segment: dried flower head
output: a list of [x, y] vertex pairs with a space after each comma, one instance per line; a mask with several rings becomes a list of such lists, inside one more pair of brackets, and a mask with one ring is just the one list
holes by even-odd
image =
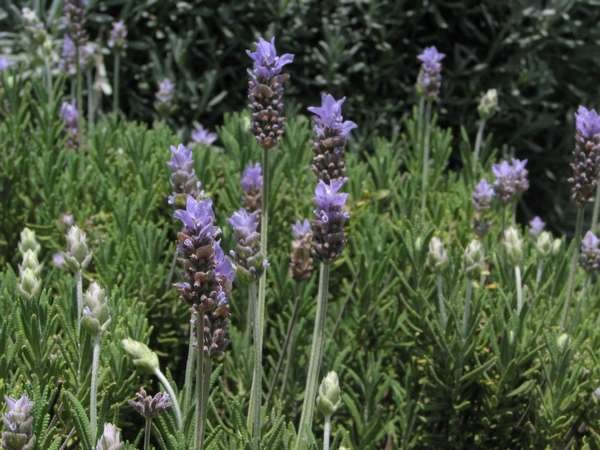
[[507, 204], [516, 199], [516, 197], [524, 192], [529, 188], [528, 173], [526, 168], [527, 160], [520, 160], [512, 158], [510, 162], [505, 160], [492, 166], [492, 171], [495, 176], [494, 189], [496, 194], [502, 203]]
[[321, 106], [317, 107], [309, 107], [308, 109], [314, 116], [314, 134], [313, 147], [314, 153], [312, 166], [313, 170], [318, 178], [328, 182], [333, 179], [341, 178], [345, 177], [346, 173], [344, 151], [344, 147], [351, 131], [358, 126], [353, 122], [348, 120], [344, 121], [342, 114], [342, 106], [346, 97], [337, 100], [329, 94], [322, 93], [321, 96]]
[[417, 92], [429, 100], [435, 100], [438, 98], [441, 85], [442, 77], [441, 75], [442, 65], [441, 61], [445, 58], [445, 54], [439, 52], [435, 46], [425, 48], [417, 58], [421, 63], [421, 67], [417, 81]]
[[316, 208], [314, 212], [313, 230], [314, 246], [315, 253], [319, 259], [326, 261], [331, 261], [337, 258], [341, 253], [345, 244], [345, 240], [344, 225], [349, 218], [349, 214], [345, 209], [346, 202], [348, 197], [347, 193], [339, 192], [345, 182], [345, 179], [333, 179], [328, 183], [322, 180], [319, 180], [315, 190], [315, 195], [314, 200]]
[[144, 388], [141, 388], [136, 394], [134, 399], [128, 401], [128, 404], [137, 412], [146, 419], [156, 417], [161, 413], [172, 407], [172, 402], [170, 397], [167, 393], [161, 392], [158, 393], [153, 396], [147, 394]]
[[304, 281], [309, 279], [314, 269], [312, 254], [313, 236], [312, 229], [309, 221], [306, 219], [299, 221], [292, 225], [292, 246], [289, 271], [292, 277], [295, 281]]
[[1, 437], [1, 446], [3, 450], [33, 450], [36, 440], [33, 434], [33, 409], [34, 403], [24, 394], [18, 400], [8, 396], [5, 397], [7, 408], [3, 418], [4, 428]]

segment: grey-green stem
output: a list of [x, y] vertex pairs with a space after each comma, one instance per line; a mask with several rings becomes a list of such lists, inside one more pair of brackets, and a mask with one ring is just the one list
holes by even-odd
[[207, 407], [205, 395], [206, 390], [203, 385], [209, 381], [206, 378], [206, 367], [208, 356], [204, 351], [204, 321], [201, 315], [196, 322], [196, 329], [197, 343], [196, 348], [197, 354], [195, 391], [196, 403], [195, 407], [194, 450], [202, 450], [204, 443], [205, 422], [206, 418]]
[[83, 307], [83, 291], [82, 274], [82, 270], [80, 269], [75, 273], [76, 285], [76, 290], [77, 312], [77, 334], [80, 335], [82, 313]]
[[431, 107], [432, 109], [431, 101], [427, 101], [425, 111], [425, 121], [424, 125], [425, 129], [424, 134], [424, 142], [423, 163], [422, 174], [421, 205], [421, 209], [423, 213], [425, 212], [427, 195], [428, 185], [429, 158], [430, 154], [430, 146], [431, 124]]
[[445, 329], [447, 324], [447, 315], [445, 306], [445, 302], [443, 294], [443, 280], [442, 276], [439, 272], [436, 277], [436, 281], [438, 301], [439, 307], [440, 318], [443, 329]]
[[95, 442], [97, 437], [97, 394], [98, 378], [100, 362], [101, 334], [99, 333], [94, 337], [92, 361], [90, 395], [90, 427], [92, 439], [92, 442]]
[[188, 349], [185, 374], [184, 387], [183, 409], [187, 412], [191, 406], [194, 369], [196, 354], [195, 347], [196, 343], [194, 338], [195, 334], [195, 325], [197, 318], [197, 313], [193, 310], [192, 310], [190, 322]]
[[484, 118], [479, 121], [478, 131], [477, 132], [474, 151], [474, 164], [477, 165], [479, 158], [481, 146], [483, 139], [483, 135], [486, 122]]
[[572, 254], [570, 264], [569, 274], [567, 284], [567, 290], [560, 322], [560, 327], [564, 332], [567, 317], [570, 306], [575, 284], [575, 278], [577, 270], [577, 266], [579, 253], [579, 248], [583, 225], [583, 215], [584, 211], [583, 208], [578, 208], [576, 222], [575, 236], [574, 236], [572, 244]]
[[295, 447], [295, 450], [300, 450], [307, 446], [313, 421], [316, 395], [317, 395], [319, 373], [324, 347], [324, 332], [326, 317], [330, 266], [328, 262], [321, 262], [318, 293], [317, 300], [317, 308], [313, 334], [310, 358], [302, 410]]
[[172, 402], [174, 411], [175, 411], [176, 421], [179, 430], [182, 430], [183, 426], [181, 410], [178, 400], [172, 387], [170, 383], [166, 377], [161, 370], [157, 368], [154, 372], [154, 374], [162, 385], [169, 395]]
[[145, 421], [144, 438], [144, 450], [150, 450], [150, 443], [152, 424], [152, 420], [150, 417], [146, 417]]
[[517, 314], [520, 315], [523, 307], [524, 301], [523, 297], [522, 284], [521, 270], [518, 264], [514, 268], [515, 276], [515, 280], [517, 296]]
[[468, 277], [466, 283], [465, 301], [463, 313], [463, 329], [462, 331], [463, 343], [466, 342], [470, 317], [470, 313], [472, 296], [472, 280]]
[[327, 415], [329, 416], [325, 416], [324, 426], [323, 437], [323, 450], [329, 450], [330, 446], [331, 423], [331, 415]]

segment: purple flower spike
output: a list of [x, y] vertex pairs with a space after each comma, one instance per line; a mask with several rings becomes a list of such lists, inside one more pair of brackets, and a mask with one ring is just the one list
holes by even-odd
[[201, 191], [201, 184], [198, 180], [193, 165], [194, 165], [192, 151], [180, 143], [178, 146], [171, 146], [171, 159], [166, 163], [171, 170], [171, 182], [173, 193], [169, 196], [168, 201], [171, 205], [179, 204], [182, 206], [184, 200], [189, 195], [199, 198]]
[[492, 187], [486, 179], [481, 179], [475, 187], [472, 196], [472, 200], [474, 208], [477, 212], [481, 212], [485, 211], [489, 209], [494, 196], [494, 191]]
[[292, 234], [293, 238], [289, 270], [292, 277], [295, 281], [304, 281], [309, 279], [313, 271], [314, 265], [313, 266], [312, 249], [313, 235], [310, 222], [306, 219], [299, 221], [292, 225]]
[[298, 221], [292, 225], [292, 234], [295, 239], [301, 239], [307, 235], [312, 233], [310, 222], [306, 218], [302, 221]]
[[422, 63], [417, 82], [417, 89], [420, 94], [430, 100], [434, 100], [438, 98], [441, 85], [441, 74], [442, 66], [441, 61], [444, 59], [445, 55], [437, 50], [435, 46], [424, 48], [422, 53], [418, 55], [417, 59]]
[[36, 439], [33, 433], [33, 411], [34, 403], [29, 399], [27, 395], [22, 395], [19, 399], [15, 399], [8, 396], [5, 397], [7, 408], [3, 418], [4, 426], [4, 430], [1, 436], [0, 447], [7, 450], [17, 449], [30, 450], [34, 448]]
[[337, 101], [332, 95], [323, 93], [321, 96], [321, 106], [317, 107], [309, 107], [308, 110], [314, 114], [314, 124], [313, 128], [314, 132], [313, 149], [314, 153], [312, 166], [313, 170], [318, 178], [327, 181], [340, 178], [344, 178], [346, 174], [344, 147], [351, 131], [358, 126], [353, 121], [344, 121], [342, 114], [342, 106], [345, 100], [345, 96]]
[[528, 176], [528, 172], [526, 168], [527, 160], [520, 160], [513, 158], [510, 163], [506, 160], [492, 166], [492, 171], [496, 178], [494, 184], [494, 189], [496, 194], [503, 204], [507, 204], [514, 200], [516, 196], [526, 191], [529, 187]]
[[156, 94], [156, 97], [159, 103], [169, 103], [173, 100], [175, 87], [174, 83], [169, 79], [163, 79], [159, 84], [159, 88]]
[[600, 268], [600, 240], [592, 231], [588, 231], [585, 235], [581, 243], [581, 248], [580, 263], [585, 270], [589, 273], [596, 273]]
[[67, 146], [72, 149], [78, 148], [79, 144], [79, 113], [75, 105], [75, 103], [63, 102], [61, 106], [59, 114], [64, 124], [67, 135]]
[[263, 183], [262, 168], [258, 162], [254, 164], [251, 164], [246, 167], [242, 175], [240, 184], [242, 189], [242, 204], [244, 208], [250, 212], [256, 212], [260, 214], [262, 199], [262, 187]]
[[191, 195], [187, 197], [186, 207], [185, 211], [180, 209], [175, 211], [174, 217], [182, 222], [187, 231], [195, 234], [202, 238], [214, 239], [218, 235], [218, 230], [213, 224], [215, 218], [212, 205], [212, 201], [208, 199], [198, 201]]
[[259, 217], [257, 212], [249, 212], [242, 208], [234, 213], [228, 220], [233, 229], [236, 241], [235, 251], [231, 252], [234, 258], [238, 269], [244, 275], [253, 279], [258, 279], [262, 273], [266, 265], [266, 261], [260, 250], [260, 236], [258, 232]]
[[350, 216], [344, 209], [349, 194], [339, 192], [346, 180], [344, 179], [333, 179], [329, 184], [320, 179], [315, 190], [315, 195], [314, 200], [316, 207], [314, 211], [315, 218], [313, 223], [314, 243], [315, 252], [319, 258], [325, 261], [331, 261], [337, 258], [341, 253], [345, 244], [344, 225]]
[[600, 115], [593, 109], [589, 109], [580, 105], [575, 115], [576, 127], [576, 132], [580, 134], [585, 139], [591, 139], [600, 133]]
[[267, 41], [261, 37], [256, 43], [256, 51], [247, 50], [247, 54], [252, 58], [254, 64], [252, 73], [254, 77], [260, 80], [266, 80], [280, 74], [284, 66], [293, 62], [294, 58], [294, 55], [288, 53], [278, 56], [275, 46], [275, 38], [273, 37], [271, 41]]
[[197, 124], [193, 131], [191, 135], [193, 142], [204, 145], [210, 145], [217, 139], [217, 135], [204, 128], [201, 124]]
[[121, 51], [127, 47], [127, 29], [123, 21], [121, 20], [113, 22], [112, 28], [109, 36], [108, 43], [109, 48], [113, 48], [117, 51]]
[[529, 223], [529, 231], [532, 236], [537, 237], [544, 229], [546, 224], [545, 223], [539, 216], [535, 216]]

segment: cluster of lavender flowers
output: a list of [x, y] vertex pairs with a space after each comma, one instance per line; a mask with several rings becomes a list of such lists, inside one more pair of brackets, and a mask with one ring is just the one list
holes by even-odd
[[70, 37], [76, 46], [81, 48], [87, 42], [87, 35], [85, 27], [86, 18], [85, 17], [85, 9], [86, 5], [84, 0], [65, 0], [64, 7], [64, 11], [67, 30]]
[[171, 175], [170, 180], [172, 188], [172, 194], [167, 198], [170, 205], [184, 206], [189, 195], [197, 199], [201, 198], [202, 186], [196, 175], [193, 159], [192, 151], [180, 143], [179, 145], [170, 147], [171, 157], [167, 164], [171, 171]]
[[178, 253], [183, 269], [183, 281], [175, 284], [183, 299], [189, 303], [201, 319], [204, 326], [204, 341], [201, 345], [205, 354], [211, 356], [218, 356], [223, 350], [227, 341], [227, 332], [229, 321], [229, 307], [228, 296], [234, 276], [234, 272], [230, 262], [225, 256], [219, 242], [220, 229], [214, 225], [214, 215], [212, 201], [208, 199], [198, 201], [193, 196], [188, 195], [185, 209], [175, 210], [175, 218], [181, 221], [184, 228], [178, 235]]
[[36, 439], [33, 433], [33, 402], [24, 394], [19, 399], [15, 399], [9, 396], [5, 397], [7, 408], [3, 418], [4, 428], [1, 437], [1, 445], [4, 450], [34, 450]]
[[127, 29], [123, 21], [117, 21], [113, 22], [110, 34], [108, 41], [108, 47], [113, 49], [117, 52], [122, 52], [127, 46]]
[[600, 172], [600, 115], [593, 109], [589, 110], [583, 106], [580, 106], [575, 116], [576, 128], [574, 156], [573, 162], [571, 163], [572, 175], [568, 180], [571, 187], [571, 197], [578, 207], [582, 207], [593, 198], [595, 189], [597, 185]]
[[172, 402], [170, 396], [162, 391], [153, 396], [147, 394], [144, 388], [140, 388], [133, 399], [128, 401], [128, 403], [138, 414], [147, 419], [156, 417], [161, 413], [172, 407]]
[[600, 240], [592, 231], [588, 231], [585, 235], [581, 243], [580, 265], [589, 273], [597, 273], [600, 269]]
[[249, 107], [251, 111], [251, 130], [261, 147], [268, 149], [275, 147], [283, 134], [284, 130], [283, 99], [284, 85], [288, 78], [287, 74], [281, 73], [284, 66], [294, 61], [294, 56], [290, 54], [277, 55], [274, 38], [269, 41], [259, 38], [254, 52], [247, 50], [248, 55], [253, 59], [253, 69], [249, 71], [250, 78], [248, 91]]
[[421, 67], [417, 80], [417, 92], [427, 100], [432, 101], [438, 99], [442, 79], [441, 75], [442, 65], [441, 61], [444, 59], [445, 55], [439, 52], [436, 47], [432, 46], [424, 49], [422, 53], [417, 56], [418, 60], [422, 62]]
[[63, 102], [60, 109], [60, 117], [63, 122], [67, 136], [67, 147], [71, 149], [75, 149], [79, 148], [80, 139], [79, 128], [79, 112], [74, 102]]

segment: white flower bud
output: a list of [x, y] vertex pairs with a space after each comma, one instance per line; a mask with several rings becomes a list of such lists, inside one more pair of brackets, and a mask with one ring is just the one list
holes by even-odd
[[18, 287], [20, 294], [27, 299], [31, 299], [35, 297], [40, 294], [41, 288], [41, 282], [34, 271], [29, 268], [24, 268], [20, 274], [20, 281]]
[[523, 241], [520, 236], [518, 230], [512, 226], [504, 231], [504, 244], [507, 254], [514, 264], [518, 264], [522, 257], [523, 251]]
[[121, 440], [120, 430], [114, 425], [109, 423], [105, 423], [102, 436], [100, 438], [97, 443], [95, 450], [123, 450], [123, 444]]
[[552, 250], [553, 246], [553, 241], [552, 236], [548, 231], [544, 231], [539, 234], [535, 245], [538, 252], [543, 256], [548, 256]]
[[86, 268], [91, 259], [91, 254], [87, 245], [87, 236], [81, 229], [76, 226], [72, 226], [69, 230], [66, 237], [67, 241], [67, 251], [65, 255], [65, 262], [74, 270], [81, 270]]
[[102, 332], [108, 325], [110, 319], [105, 291], [95, 282], [90, 285], [88, 289], [83, 295], [83, 308], [82, 323], [92, 335], [96, 335]]
[[570, 338], [568, 334], [564, 333], [560, 334], [562, 335], [559, 335], [556, 341], [557, 345], [560, 350], [564, 350], [566, 346], [570, 344]]
[[151, 374], [155, 373], [159, 368], [159, 361], [157, 355], [147, 346], [141, 342], [128, 338], [122, 340], [122, 346], [125, 351], [132, 359], [135, 366], [146, 371]]
[[20, 234], [20, 241], [18, 247], [19, 251], [23, 256], [28, 250], [32, 250], [37, 256], [41, 248], [36, 238], [35, 232], [25, 227]]
[[562, 246], [562, 239], [558, 238], [557, 238], [553, 241], [552, 246], [552, 253], [553, 255], [557, 255], [560, 251]]
[[443, 243], [440, 239], [436, 237], [432, 237], [429, 243], [428, 261], [436, 270], [440, 270], [444, 268], [448, 263], [448, 255], [444, 247]]
[[317, 400], [317, 409], [326, 417], [330, 416], [338, 409], [341, 404], [341, 394], [338, 376], [335, 371], [330, 371], [323, 379], [320, 385]]
[[30, 269], [36, 274], [34, 275], [39, 275], [42, 267], [37, 257], [36, 253], [33, 250], [29, 249], [23, 254], [23, 260], [20, 266], [19, 265], [19, 270], [22, 271], [26, 269]]
[[491, 117], [498, 109], [498, 95], [496, 89], [489, 89], [481, 98], [478, 107], [479, 116], [483, 119], [487, 119]]
[[471, 241], [465, 250], [464, 254], [464, 258], [465, 270], [466, 274], [474, 278], [478, 277], [485, 268], [485, 259], [483, 249], [480, 241], [475, 239]]

